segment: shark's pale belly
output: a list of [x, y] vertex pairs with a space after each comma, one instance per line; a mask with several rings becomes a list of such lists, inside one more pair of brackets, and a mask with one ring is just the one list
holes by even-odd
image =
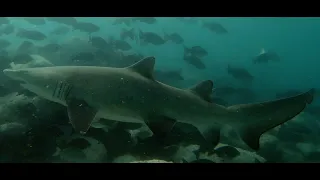
[[97, 113], [96, 117], [101, 118], [123, 122], [140, 123], [144, 123], [144, 121], [141, 116], [134, 112], [130, 112], [126, 111], [125, 113], [122, 113], [118, 111], [106, 110], [101, 110]]

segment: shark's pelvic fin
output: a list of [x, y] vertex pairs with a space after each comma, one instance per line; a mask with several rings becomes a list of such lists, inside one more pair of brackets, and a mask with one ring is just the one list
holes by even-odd
[[67, 103], [67, 107], [69, 119], [76, 132], [85, 133], [87, 132], [97, 112], [97, 110], [91, 107], [83, 100], [82, 100], [71, 98], [66, 101]]
[[312, 89], [307, 92], [299, 95], [287, 98], [261, 103], [250, 104], [236, 105], [228, 107], [227, 109], [233, 112], [234, 119], [238, 117], [241, 125], [236, 128], [239, 134], [242, 139], [248, 146], [254, 150], [259, 150], [259, 140], [261, 135], [265, 132], [279, 125], [284, 123], [297, 115], [305, 109], [306, 105], [312, 103], [315, 89]]
[[155, 137], [162, 139], [166, 137], [172, 130], [177, 121], [174, 119], [164, 116], [153, 115], [148, 117], [148, 120], [146, 120], [146, 124], [153, 133]]
[[189, 90], [203, 99], [208, 102], [212, 102], [212, 97], [211, 97], [213, 89], [213, 82], [210, 80], [205, 80], [207, 81], [203, 81], [197, 84], [193, 87], [189, 88]]
[[143, 59], [132, 65], [126, 68], [130, 69], [135, 72], [138, 73], [143, 76], [149, 79], [154, 79], [153, 75], [155, 63], [155, 57], [147, 57]]
[[219, 142], [220, 140], [220, 128], [216, 126], [209, 126], [209, 128], [207, 124], [199, 125], [201, 124], [194, 124], [194, 125], [198, 130], [204, 139], [206, 143], [206, 145], [205, 149], [211, 151], [209, 150], [213, 150]]

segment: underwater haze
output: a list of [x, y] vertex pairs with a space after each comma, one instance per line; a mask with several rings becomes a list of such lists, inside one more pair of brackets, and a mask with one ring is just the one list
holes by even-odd
[[[320, 18], [310, 17], [134, 17], [0, 17], [0, 126], [0, 162], [103, 162], [124, 163], [131, 162], [218, 163], [320, 162], [320, 100], [320, 67], [319, 63], [320, 31]], [[94, 102], [95, 97], [82, 94], [86, 88], [97, 94], [106, 90], [105, 97], [100, 96], [101, 102]], [[116, 80], [128, 76], [129, 81], [123, 89], [111, 89], [123, 85]], [[125, 93], [134, 106], [126, 105], [121, 98], [121, 93]], [[246, 137], [246, 133], [258, 138], [258, 146]], [[220, 138], [207, 136], [208, 131], [218, 134]], [[147, 105], [138, 105], [135, 101], [152, 102]], [[149, 107], [158, 112], [149, 117]], [[219, 125], [218, 131], [210, 125], [213, 121]], [[198, 125], [197, 121], [210, 128], [204, 130]], [[112, 106], [101, 99], [112, 99]], [[108, 74], [111, 78], [100, 78], [101, 74]], [[207, 112], [207, 107], [212, 107], [214, 113]], [[256, 136], [249, 128], [258, 130]], [[80, 81], [89, 81], [85, 87]], [[170, 99], [161, 105], [161, 99]], [[87, 124], [82, 134], [82, 125]], [[105, 115], [97, 117], [103, 110]], [[70, 65], [77, 70], [69, 70]], [[149, 119], [140, 114], [148, 114]], [[107, 67], [100, 70], [95, 67]], [[62, 65], [66, 70], [59, 70]]]

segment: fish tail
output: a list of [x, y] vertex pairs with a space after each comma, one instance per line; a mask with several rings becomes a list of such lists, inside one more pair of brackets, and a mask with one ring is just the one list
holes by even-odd
[[231, 64], [230, 66], [228, 63], [227, 67], [227, 71], [229, 75], [230, 74], [232, 70]]
[[315, 89], [312, 89], [308, 91], [299, 95], [287, 98], [261, 103], [248, 104], [236, 105], [228, 107], [227, 109], [232, 117], [231, 118], [237, 119], [238, 122], [234, 124], [237, 124], [233, 128], [237, 130], [241, 138], [248, 146], [254, 150], [258, 150], [260, 146], [259, 143], [260, 136], [267, 131], [286, 122], [290, 120], [301, 113], [305, 109], [307, 105], [312, 103], [314, 97]]
[[184, 45], [183, 48], [184, 46], [184, 55], [188, 54], [190, 51], [190, 49]]
[[139, 30], [139, 37], [142, 38], [144, 34], [142, 30], [140, 28]]

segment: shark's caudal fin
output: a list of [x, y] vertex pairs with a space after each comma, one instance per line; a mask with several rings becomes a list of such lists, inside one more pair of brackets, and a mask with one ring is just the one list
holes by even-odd
[[237, 125], [236, 129], [244, 142], [251, 148], [255, 150], [259, 150], [259, 139], [262, 134], [267, 131], [279, 125], [284, 123], [297, 115], [305, 109], [306, 105], [312, 103], [315, 89], [312, 89], [307, 92], [296, 96], [268, 102], [251, 104], [236, 105], [226, 108], [234, 113], [234, 118], [238, 118], [241, 122]]

